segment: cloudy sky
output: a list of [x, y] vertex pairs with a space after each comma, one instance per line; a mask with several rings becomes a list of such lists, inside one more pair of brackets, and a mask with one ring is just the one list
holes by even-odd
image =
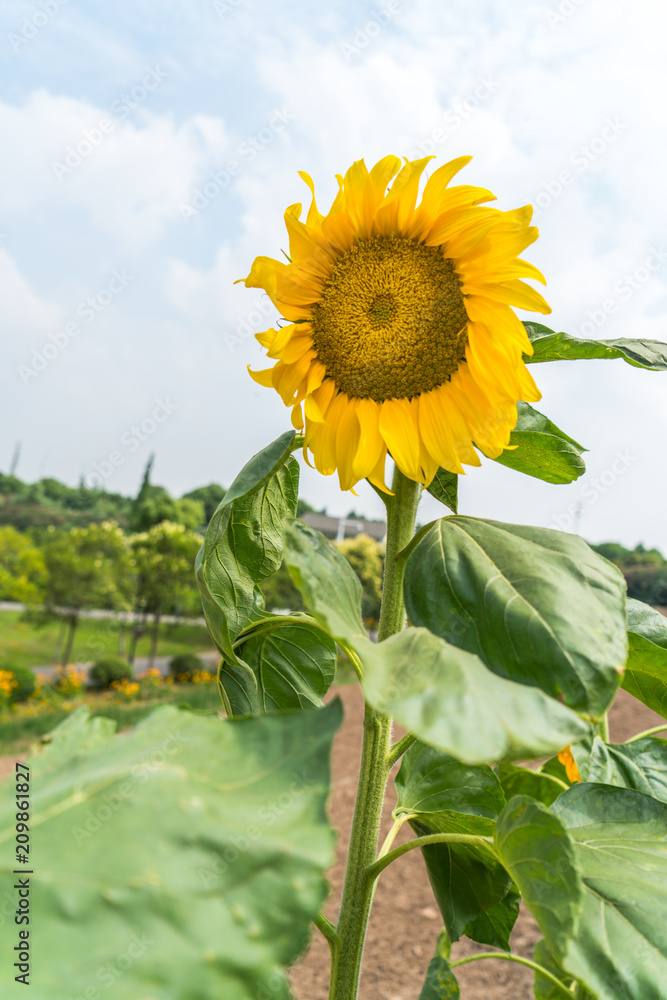
[[[0, 469], [7, 472], [17, 440], [23, 446], [17, 473], [29, 481], [48, 474], [75, 484], [82, 475], [115, 491], [135, 493], [148, 454], [156, 451], [154, 478], [178, 494], [212, 480], [228, 484], [247, 458], [290, 425], [278, 396], [250, 382], [245, 366], [264, 367], [253, 333], [272, 325], [274, 313], [259, 293], [234, 284], [259, 253], [278, 257], [286, 242], [281, 215], [287, 205], [308, 198], [297, 169], [313, 174], [321, 207], [334, 195], [334, 175], [362, 156], [371, 164], [389, 152], [413, 157], [434, 152], [438, 163], [466, 153], [474, 156], [463, 181], [494, 189], [501, 209], [533, 202], [542, 237], [527, 255], [547, 275], [552, 327], [593, 337], [667, 338], [667, 217], [665, 193], [665, 9], [662, 0], [513, 0], [388, 0], [315, 4], [301, 0], [38, 0], [2, 5], [0, 123], [0, 279], [3, 348]], [[667, 375], [601, 361], [542, 365], [532, 369], [544, 394], [540, 409], [589, 449], [587, 475], [569, 487], [550, 486], [488, 462], [468, 474], [460, 490], [464, 513], [581, 531], [589, 540], [667, 546]], [[335, 480], [304, 470], [302, 493], [312, 503], [343, 515], [351, 508], [381, 517], [381, 503], [364, 484], [358, 499], [340, 492]], [[437, 517], [442, 508], [428, 497], [419, 519]]]

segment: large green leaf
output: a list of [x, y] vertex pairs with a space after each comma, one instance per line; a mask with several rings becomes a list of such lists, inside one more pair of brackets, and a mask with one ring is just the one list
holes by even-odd
[[497, 903], [488, 910], [480, 914], [467, 924], [463, 933], [474, 941], [507, 951], [511, 951], [510, 936], [519, 914], [521, 899], [520, 894], [512, 884], [506, 895]]
[[431, 483], [427, 488], [429, 493], [441, 502], [456, 514], [458, 501], [458, 475], [447, 471], [447, 470], [440, 468], [436, 473], [434, 478]]
[[496, 829], [496, 843], [499, 856], [520, 890], [524, 901], [533, 914], [552, 952], [560, 959], [563, 955], [576, 929], [583, 896], [582, 882], [576, 865], [574, 845], [559, 818], [542, 804], [528, 797], [518, 796], [510, 801], [498, 819]]
[[627, 600], [627, 621], [629, 648], [626, 670], [622, 682], [622, 687], [648, 707], [667, 719], [667, 618], [648, 605], [632, 599]]
[[323, 698], [334, 680], [337, 658], [336, 644], [321, 629], [306, 622], [285, 622], [278, 614], [268, 622], [253, 629], [238, 650], [244, 661], [254, 672], [254, 684], [246, 670], [222, 662], [219, 674], [219, 683], [227, 712], [232, 718], [269, 713], [321, 707]]
[[502, 760], [545, 756], [585, 736], [590, 728], [576, 714], [538, 689], [499, 677], [487, 669], [477, 656], [449, 644], [423, 628], [410, 628], [377, 645], [367, 641], [354, 643], [364, 665], [363, 688], [367, 699], [377, 710], [391, 714], [398, 722], [425, 742], [470, 765]]
[[505, 796], [508, 801], [515, 796], [527, 796], [535, 799], [547, 806], [551, 805], [564, 790], [562, 783], [547, 773], [532, 770], [527, 768], [505, 763], [498, 766], [498, 776]]
[[[572, 987], [573, 979], [562, 968], [549, 949], [544, 938], [536, 942], [533, 955], [534, 961], [550, 972], [568, 988]], [[552, 982], [536, 971], [534, 982], [534, 993], [536, 1000], [562, 1000], [563, 992]]]
[[256, 616], [264, 604], [257, 585], [278, 569], [282, 561], [284, 519], [295, 515], [297, 506], [299, 465], [289, 454], [292, 435], [286, 434], [252, 459], [235, 480], [211, 519], [195, 565], [205, 615], [210, 632], [225, 661], [247, 670], [249, 677], [254, 677], [251, 668], [235, 653], [234, 644], [240, 633]]
[[[249, 995], [288, 1000], [290, 993], [282, 970], [306, 947], [310, 925], [327, 893], [324, 873], [333, 859], [334, 835], [325, 818], [331, 743], [342, 716], [339, 702], [320, 711], [232, 722], [166, 707], [158, 708], [128, 735], [91, 739], [92, 724], [83, 708], [55, 733], [52, 745], [31, 760], [31, 838], [34, 872], [31, 878], [31, 914], [35, 955], [31, 977], [32, 994], [40, 1000], [100, 996], [101, 986], [113, 985], [113, 1000], [178, 1000], [195, 996], [201, 1000], [245, 1000]], [[0, 795], [0, 839], [4, 840], [0, 872], [3, 899], [15, 897], [11, 843], [15, 835], [15, 790], [13, 777], [4, 784]], [[0, 931], [2, 954], [10, 956], [19, 928], [5, 921]], [[5, 977], [3, 997], [23, 997], [24, 988]]]
[[584, 902], [576, 934], [568, 942], [565, 955], [560, 956], [564, 969], [582, 981], [599, 1000], [664, 1000], [667, 977], [667, 936], [665, 932], [665, 900], [667, 896], [667, 805], [638, 792], [606, 785], [576, 784], [556, 801], [552, 810], [565, 827], [574, 845], [576, 864], [583, 878]]
[[505, 466], [550, 483], [563, 484], [573, 482], [585, 472], [585, 464], [581, 456], [586, 449], [564, 433], [545, 416], [534, 409], [529, 404], [520, 401], [517, 405], [518, 417], [516, 425], [510, 436], [509, 448], [505, 450], [494, 460]]
[[565, 333], [555, 332], [540, 324], [526, 321], [525, 326], [534, 349], [533, 355], [524, 355], [525, 363], [532, 363], [561, 360], [598, 359], [614, 359], [621, 358], [633, 366], [660, 371], [667, 370], [667, 345], [654, 340], [636, 340], [623, 338], [608, 340], [591, 340], [575, 337]]
[[591, 783], [611, 785], [635, 790], [667, 803], [667, 741], [651, 737], [620, 745], [606, 744], [596, 736], [590, 745], [589, 741], [573, 745], [572, 750], [582, 781]]
[[437, 942], [434, 956], [429, 965], [424, 985], [418, 1000], [460, 1000], [460, 989], [448, 962], [450, 955], [450, 944], [446, 931], [442, 931]]
[[[495, 818], [506, 803], [498, 779], [490, 766], [470, 767], [439, 751], [417, 742], [407, 751], [395, 780], [398, 798], [393, 817], [406, 816], [418, 836], [436, 833], [460, 833], [493, 836]], [[451, 844], [438, 844], [425, 847], [423, 853], [430, 881], [450, 939], [457, 941], [470, 922], [502, 900], [510, 889], [510, 879], [500, 864], [483, 848]]]
[[457, 516], [443, 518], [427, 533], [408, 558], [405, 574], [405, 593], [408, 616], [412, 624], [425, 626], [451, 643], [479, 655], [486, 665], [498, 675], [536, 686], [585, 715], [596, 719], [609, 707], [618, 686], [627, 651], [625, 623], [625, 583], [619, 571], [576, 536], [552, 530]]
[[343, 641], [366, 636], [361, 614], [361, 583], [343, 553], [319, 532], [300, 521], [294, 520], [285, 525], [285, 561], [294, 582], [301, 593], [306, 606], [321, 623], [331, 636]]

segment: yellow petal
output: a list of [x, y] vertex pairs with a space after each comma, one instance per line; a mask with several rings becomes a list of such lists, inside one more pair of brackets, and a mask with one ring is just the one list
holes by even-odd
[[275, 366], [271, 368], [257, 371], [252, 371], [248, 364], [248, 372], [251, 378], [257, 383], [265, 387], [273, 387], [273, 374]]
[[380, 406], [379, 429], [391, 455], [401, 471], [410, 479], [420, 482], [422, 478], [420, 462], [420, 444], [418, 427], [410, 403], [407, 399], [387, 399]]

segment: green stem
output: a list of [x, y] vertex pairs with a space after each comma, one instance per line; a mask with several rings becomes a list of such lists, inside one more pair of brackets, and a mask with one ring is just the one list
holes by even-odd
[[595, 733], [603, 742], [608, 743], [609, 741], [609, 733], [608, 716], [606, 712], [594, 727]]
[[[392, 718], [366, 705], [359, 780], [339, 920], [337, 930], [340, 944], [332, 958], [330, 1000], [357, 1000], [364, 943], [375, 885], [367, 870], [376, 858], [383, 800], [388, 772], [387, 764], [390, 748]], [[421, 486], [407, 478], [395, 467], [392, 486], [393, 496], [384, 497], [387, 508], [387, 534], [382, 606], [378, 630], [378, 642], [402, 630], [406, 622], [402, 593], [402, 570], [395, 557], [409, 542], [413, 534], [417, 508], [421, 494]]]
[[410, 733], [408, 733], [394, 744], [391, 747], [387, 763], [389, 771], [400, 758], [416, 741], [417, 737]]
[[486, 848], [495, 857], [492, 839], [476, 835], [449, 833], [441, 833], [420, 837], [403, 844], [381, 857], [366, 869], [368, 875], [374, 879], [391, 863], [409, 851], [433, 844], [450, 843], [456, 843]]
[[640, 739], [648, 737], [660, 732], [667, 730], [667, 722], [662, 725], [650, 728], [635, 735], [626, 741], [626, 744], [634, 742]]
[[488, 959], [497, 959], [515, 962], [523, 965], [537, 972], [545, 978], [549, 980], [553, 985], [557, 986], [562, 993], [571, 1000], [573, 996], [571, 991], [555, 976], [551, 972], [532, 960], [527, 959], [520, 956], [501, 952], [485, 952], [468, 956], [450, 963], [450, 968], [454, 968], [468, 963], [474, 961]]
[[329, 944], [331, 954], [332, 962], [335, 961], [336, 953], [339, 946], [339, 937], [335, 927], [323, 914], [319, 913], [314, 921], [315, 924]]
[[381, 858], [388, 854], [395, 839], [401, 827], [408, 819], [411, 814], [402, 814], [397, 818], [395, 819], [393, 824], [382, 845], [378, 854], [378, 858]]

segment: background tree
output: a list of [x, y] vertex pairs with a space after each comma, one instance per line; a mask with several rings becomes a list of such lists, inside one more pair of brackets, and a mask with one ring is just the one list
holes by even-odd
[[[152, 614], [153, 618], [149, 666], [153, 666], [157, 648], [161, 615], [168, 613], [194, 613], [201, 608], [194, 573], [194, 560], [202, 542], [202, 537], [181, 524], [164, 521], [152, 527], [149, 531], [137, 534], [130, 540], [136, 572], [137, 609], [145, 614]], [[129, 662], [133, 662], [139, 629], [134, 629]]]
[[21, 602], [28, 604], [37, 604], [43, 600], [47, 573], [42, 551], [36, 546], [28, 535], [22, 534], [10, 526], [0, 526], [0, 600]]
[[203, 504], [204, 510], [204, 520], [201, 527], [206, 527], [220, 502], [224, 497], [226, 490], [221, 485], [214, 483], [209, 484], [209, 485], [195, 489], [183, 495], [182, 500], [191, 500]]
[[361, 581], [363, 590], [362, 597], [362, 616], [368, 622], [374, 623], [378, 620], [380, 612], [384, 558], [383, 550], [379, 543], [366, 534], [360, 534], [353, 538], [347, 539], [337, 544]]
[[68, 624], [67, 635], [60, 659], [62, 665], [70, 662], [76, 630], [82, 610], [96, 608], [121, 610], [130, 608], [133, 582], [133, 569], [128, 539], [115, 522], [104, 522], [62, 532], [52, 531], [44, 549], [47, 577], [45, 592], [45, 610], [55, 616], [64, 616]]

